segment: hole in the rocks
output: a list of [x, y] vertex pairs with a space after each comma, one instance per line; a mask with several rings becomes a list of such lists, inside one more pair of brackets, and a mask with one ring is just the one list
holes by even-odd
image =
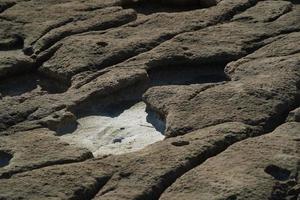
[[10, 154], [6, 152], [2, 151], [0, 151], [0, 167], [3, 167], [9, 165], [9, 163], [13, 156]]
[[217, 0], [165, 0], [124, 0], [123, 7], [124, 8], [131, 8], [135, 10], [137, 11], [135, 12], [141, 13], [147, 15], [155, 13], [164, 12], [169, 12], [167, 13], [176, 12], [180, 12], [198, 9], [205, 8], [213, 6], [217, 4]]
[[24, 45], [24, 41], [23, 37], [20, 36], [20, 35], [14, 34], [16, 35], [11, 35], [11, 37], [7, 39], [6, 40], [4, 43], [0, 42], [0, 50], [6, 50], [4, 51], [18, 49], [22, 49]]
[[44, 91], [50, 94], [62, 93], [66, 91], [67, 90], [69, 86], [66, 85], [54, 80], [50, 79], [47, 78], [36, 73], [32, 73], [28, 74], [20, 75], [3, 80], [1, 80], [0, 85], [0, 93], [4, 96], [18, 96], [28, 92], [36, 91], [40, 91], [42, 92]]
[[275, 165], [270, 165], [265, 168], [265, 172], [267, 173], [277, 180], [281, 181], [285, 181], [289, 179], [291, 173], [292, 172], [288, 170]]
[[237, 195], [232, 195], [228, 197], [227, 196], [226, 200], [237, 200]]
[[131, 172], [120, 172], [119, 175], [120, 177], [124, 178], [128, 177], [133, 173]]
[[[164, 124], [158, 119], [152, 119], [156, 116], [151, 116], [151, 123], [147, 120], [148, 116], [145, 103], [140, 101], [139, 102], [133, 101], [135, 102], [123, 102], [105, 107], [95, 112], [87, 114], [82, 114], [82, 117], [77, 120], [78, 124], [78, 128], [72, 133], [63, 135], [59, 138], [68, 143], [87, 148], [93, 152], [94, 156], [98, 156], [110, 154], [121, 154], [139, 150], [151, 144], [164, 139], [163, 130]], [[159, 129], [155, 127], [160, 127]], [[158, 124], [151, 124], [156, 123]]]
[[185, 85], [194, 84], [209, 83], [213, 83], [225, 81], [229, 80], [228, 76], [225, 74], [223, 65], [222, 67], [209, 66], [207, 67], [203, 66], [199, 67], [193, 66], [175, 66], [171, 67], [165, 66], [167, 67], [158, 67], [148, 70], [148, 74], [151, 81], [151, 86], [174, 85]]
[[191, 143], [188, 141], [175, 141], [171, 143], [173, 145], [179, 147], [188, 145]]
[[98, 45], [101, 47], [105, 47], [109, 44], [106, 42], [99, 41], [101, 42], [97, 42], [97, 46]]

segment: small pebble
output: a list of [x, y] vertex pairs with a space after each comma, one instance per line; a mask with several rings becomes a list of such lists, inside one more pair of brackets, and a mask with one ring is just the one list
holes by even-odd
[[113, 138], [113, 143], [121, 143], [123, 139], [126, 139], [123, 137], [119, 137], [114, 139]]

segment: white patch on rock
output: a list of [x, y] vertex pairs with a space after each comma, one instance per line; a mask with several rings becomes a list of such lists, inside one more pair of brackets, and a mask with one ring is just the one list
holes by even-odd
[[163, 135], [153, 127], [153, 125], [146, 120], [148, 114], [145, 110], [146, 106], [144, 102], [139, 102], [115, 117], [103, 116], [90, 116], [78, 119], [79, 126], [75, 132], [61, 136], [61, 140], [70, 144], [89, 149], [93, 153], [95, 157], [102, 155], [113, 154], [123, 154], [139, 150], [151, 144], [164, 139]]

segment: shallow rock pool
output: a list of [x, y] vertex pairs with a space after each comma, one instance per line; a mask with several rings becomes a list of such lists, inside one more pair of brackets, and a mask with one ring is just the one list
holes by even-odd
[[[95, 115], [84, 117], [77, 120], [79, 124], [76, 130], [72, 133], [61, 136], [61, 140], [71, 144], [89, 149], [93, 153], [95, 157], [103, 155], [114, 154], [123, 154], [139, 150], [151, 144], [164, 139], [164, 135], [161, 133], [164, 125], [162, 121], [155, 119], [146, 112], [146, 104], [143, 102], [139, 102], [115, 115], [108, 116], [110, 114], [102, 115]], [[148, 121], [155, 123], [155, 127], [150, 123]]]

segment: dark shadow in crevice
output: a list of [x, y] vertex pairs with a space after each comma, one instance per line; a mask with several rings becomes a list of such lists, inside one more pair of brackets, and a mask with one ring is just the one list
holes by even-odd
[[95, 109], [93, 114], [109, 117], [113, 118], [117, 117], [126, 110], [133, 106], [134, 105], [140, 101], [138, 100], [131, 100], [133, 101], [129, 101], [115, 102], [106, 106], [101, 108], [101, 107], [96, 111]]
[[156, 13], [169, 13], [182, 12], [191, 10], [200, 9], [200, 7], [195, 5], [185, 6], [175, 6], [157, 3], [145, 2], [137, 2], [135, 3], [134, 3], [123, 6], [124, 9], [129, 9], [129, 8], [133, 9], [138, 13], [146, 15], [148, 15]]
[[69, 87], [69, 85], [63, 84], [60, 82], [56, 80], [50, 79], [41, 75], [37, 73], [32, 72], [27, 74], [19, 75], [5, 79], [0, 81], [0, 93], [4, 96], [17, 96], [36, 90], [41, 92], [45, 92], [49, 94], [53, 94], [64, 93]]
[[5, 2], [0, 2], [0, 13], [3, 12], [7, 9], [15, 5], [16, 3], [17, 2], [3, 1]]
[[9, 39], [8, 37], [5, 42], [1, 42], [0, 40], [0, 51], [4, 51], [13, 50], [22, 49], [24, 46], [24, 38], [22, 36], [15, 34], [16, 35], [12, 35]]
[[55, 131], [57, 136], [61, 136], [63, 135], [70, 134], [77, 130], [78, 126], [78, 125], [77, 121], [71, 121], [73, 122], [68, 122], [64, 124], [62, 124], [54, 129], [50, 127], [48, 127], [50, 130]]
[[300, 4], [300, 1], [298, 0], [287, 0], [290, 1], [292, 3], [297, 5]]
[[110, 116], [115, 117], [121, 114], [123, 109], [127, 109], [133, 105], [141, 100], [143, 93], [148, 89], [149, 85], [146, 79], [141, 81], [138, 81], [132, 85], [122, 88], [118, 89], [114, 92], [109, 90], [105, 91], [100, 90], [99, 92], [96, 92], [89, 96], [85, 99], [75, 105], [68, 108], [68, 111], [72, 112], [77, 118], [80, 118], [92, 115], [96, 115], [101, 112], [105, 116]]
[[9, 165], [10, 161], [11, 160], [13, 156], [11, 154], [4, 151], [1, 151], [0, 149], [0, 167], [4, 167], [8, 165]]
[[162, 13], [162, 12], [166, 13], [181, 12], [199, 9], [206, 8], [217, 5], [217, 1], [215, 0], [123, 0], [122, 5], [123, 3], [123, 8], [130, 8], [134, 9], [137, 13], [148, 15], [155, 13]]
[[226, 200], [237, 200], [237, 195], [232, 195], [228, 197], [227, 196]]
[[291, 171], [280, 167], [275, 165], [270, 165], [265, 168], [265, 172], [270, 175], [275, 179], [281, 181], [285, 181], [289, 179], [291, 172]]
[[224, 66], [197, 66], [191, 65], [187, 66], [181, 65], [183, 66], [171, 66], [157, 67], [149, 70], [148, 73], [151, 82], [151, 86], [175, 85], [186, 85], [195, 84], [214, 83], [226, 81], [230, 80], [228, 76], [224, 73]]
[[147, 116], [147, 122], [151, 123], [156, 130], [161, 133], [164, 134], [166, 129], [166, 122], [163, 116], [160, 116], [159, 114], [152, 110], [147, 106], [146, 111], [148, 115]]

